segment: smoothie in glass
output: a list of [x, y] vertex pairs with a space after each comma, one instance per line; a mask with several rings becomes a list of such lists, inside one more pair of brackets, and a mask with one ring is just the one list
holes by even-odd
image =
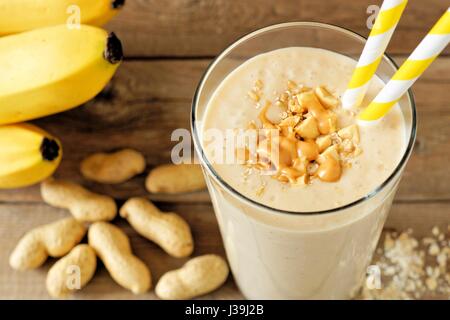
[[[354, 297], [364, 283], [364, 279], [415, 137], [415, 113], [410, 97], [406, 97], [381, 120], [368, 126], [360, 126], [356, 120], [357, 110], [343, 110], [340, 100], [357, 62], [347, 55], [339, 53], [345, 41], [363, 46], [361, 38], [336, 27], [312, 23], [292, 23], [269, 27], [248, 36], [226, 50], [209, 69], [201, 83], [194, 100], [193, 119], [194, 142], [200, 158], [234, 278], [245, 297], [251, 299], [345, 299]], [[362, 106], [367, 105], [379, 91], [386, 80], [374, 76]], [[256, 145], [235, 143], [236, 135], [253, 130], [257, 132]], [[330, 35], [336, 36], [336, 50], [328, 50], [329, 42], [321, 48], [321, 42]], [[385, 60], [380, 69], [395, 71]], [[231, 162], [228, 156], [230, 147], [236, 156]], [[222, 155], [214, 146], [218, 144], [224, 151]], [[278, 150], [274, 157], [269, 151]]]

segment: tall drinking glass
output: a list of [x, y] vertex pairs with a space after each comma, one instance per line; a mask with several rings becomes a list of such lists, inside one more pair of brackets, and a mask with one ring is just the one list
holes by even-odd
[[[358, 60], [366, 40], [361, 36], [343, 28], [326, 24], [307, 22], [294, 22], [275, 25], [258, 30], [243, 37], [224, 50], [209, 66], [198, 87], [193, 101], [191, 125], [195, 147], [201, 162], [233, 275], [244, 296], [250, 299], [349, 299], [360, 289], [398, 186], [404, 168], [413, 148], [416, 132], [416, 112], [411, 91], [398, 102], [405, 121], [405, 151], [398, 165], [386, 181], [364, 197], [342, 207], [316, 212], [293, 212], [274, 209], [256, 202], [237, 192], [218, 175], [204, 153], [203, 149], [200, 124], [204, 116], [209, 99], [224, 78], [245, 61], [259, 54], [286, 47], [310, 47], [326, 49]], [[396, 70], [396, 64], [385, 54], [376, 75], [385, 82], [390, 79]]]

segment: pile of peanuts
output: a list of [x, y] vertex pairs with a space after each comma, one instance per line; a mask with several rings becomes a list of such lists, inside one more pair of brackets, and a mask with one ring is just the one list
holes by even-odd
[[[113, 198], [92, 192], [77, 184], [52, 178], [41, 183], [41, 194], [44, 201], [51, 206], [68, 210], [72, 216], [31, 230], [22, 237], [10, 257], [10, 266], [17, 270], [30, 270], [42, 266], [48, 257], [60, 258], [48, 271], [46, 282], [47, 291], [52, 297], [59, 298], [67, 297], [83, 287], [93, 278], [97, 265], [97, 257], [101, 260], [114, 281], [135, 294], [141, 294], [150, 290], [152, 286], [151, 272], [145, 263], [133, 254], [129, 239], [125, 233], [111, 222], [118, 214], [128, 222], [138, 234], [155, 243], [172, 257], [181, 258], [190, 256], [195, 248], [190, 226], [180, 215], [170, 212], [161, 212], [155, 205], [145, 198], [130, 198], [119, 210]], [[221, 286], [227, 279], [229, 272], [228, 265], [222, 257], [211, 254], [191, 258], [182, 268], [165, 273], [159, 280], [155, 288], [156, 295], [163, 299], [190, 299], [210, 292]], [[81, 174], [89, 180], [104, 184], [120, 184], [145, 171], [146, 163], [144, 156], [136, 150], [125, 149], [112, 153], [98, 153], [90, 156], [83, 160], [80, 167]], [[146, 180], [146, 188], [150, 193], [176, 193], [189, 192], [206, 188], [201, 168], [197, 165], [182, 164], [180, 165], [162, 165], [152, 170]], [[79, 269], [79, 284], [74, 287], [69, 285], [72, 267]], [[87, 244], [79, 244], [87, 234]]]

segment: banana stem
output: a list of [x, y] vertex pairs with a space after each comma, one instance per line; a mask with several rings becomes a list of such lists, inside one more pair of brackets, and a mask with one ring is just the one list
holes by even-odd
[[125, 4], [125, 0], [112, 0], [112, 1], [111, 5], [113, 9], [118, 9], [124, 6]]
[[60, 147], [56, 140], [45, 137], [42, 142], [40, 147], [40, 151], [44, 160], [48, 161], [52, 161], [58, 158], [60, 150]]
[[123, 58], [123, 53], [122, 46], [121, 42], [114, 32], [111, 32], [108, 36], [107, 40], [107, 44], [104, 53], [104, 58], [109, 62], [112, 64], [116, 64], [121, 62]]

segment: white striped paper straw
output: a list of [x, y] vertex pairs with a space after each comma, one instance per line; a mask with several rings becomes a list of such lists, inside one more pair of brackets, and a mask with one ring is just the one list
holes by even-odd
[[377, 69], [397, 25], [408, 1], [406, 0], [385, 0], [382, 4], [374, 25], [371, 31], [364, 48], [342, 100], [343, 107], [347, 109], [357, 108], [362, 103], [370, 82]]
[[358, 120], [369, 121], [373, 121], [379, 119], [385, 115], [397, 102], [445, 48], [450, 43], [450, 7], [447, 10], [413, 52], [394, 75], [392, 78], [369, 105], [369, 106], [358, 115]]

